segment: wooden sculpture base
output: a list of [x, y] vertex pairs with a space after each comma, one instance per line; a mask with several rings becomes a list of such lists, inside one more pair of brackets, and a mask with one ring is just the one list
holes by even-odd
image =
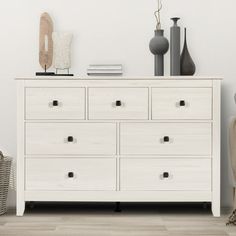
[[74, 74], [55, 74], [52, 76], [74, 76]]
[[36, 76], [53, 76], [56, 74], [53, 72], [36, 72]]

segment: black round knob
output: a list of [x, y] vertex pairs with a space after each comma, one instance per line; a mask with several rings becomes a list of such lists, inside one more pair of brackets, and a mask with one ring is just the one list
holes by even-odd
[[54, 100], [52, 104], [54, 105], [52, 106], [58, 106], [59, 104], [57, 100]]
[[167, 136], [166, 135], [163, 139], [164, 142], [169, 142], [170, 140], [171, 139]]
[[121, 106], [122, 104], [122, 102], [118, 100], [117, 102], [116, 100], [116, 106]]
[[181, 100], [179, 104], [181, 105], [179, 106], [185, 106], [186, 104], [184, 100]]
[[73, 172], [69, 172], [68, 175], [69, 178], [73, 178], [74, 177], [74, 173]]
[[163, 178], [169, 178], [169, 173], [168, 172], [164, 172], [163, 174]]
[[73, 142], [74, 140], [73, 136], [68, 136], [67, 140], [69, 141], [67, 142]]

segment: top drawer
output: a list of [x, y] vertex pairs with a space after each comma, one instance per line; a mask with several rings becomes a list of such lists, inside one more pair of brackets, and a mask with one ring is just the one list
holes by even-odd
[[212, 88], [152, 88], [152, 119], [212, 119]]
[[131, 119], [138, 120], [148, 120], [148, 88], [89, 88], [89, 119], [95, 120], [98, 119], [116, 119], [133, 120]]
[[26, 119], [85, 119], [85, 88], [26, 88], [25, 96], [26, 104]]

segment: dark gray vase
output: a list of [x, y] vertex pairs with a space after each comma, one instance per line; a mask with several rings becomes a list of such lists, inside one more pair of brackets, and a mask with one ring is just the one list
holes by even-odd
[[168, 40], [164, 37], [164, 30], [155, 30], [155, 34], [154, 38], [151, 39], [149, 46], [150, 50], [155, 56], [155, 70], [154, 72], [155, 76], [164, 76], [164, 54], [166, 54], [169, 48], [169, 44]]
[[180, 18], [175, 17], [170, 19], [173, 20], [174, 24], [170, 29], [170, 73], [172, 76], [176, 76], [180, 75], [180, 35], [181, 31], [179, 25], [178, 27], [177, 23]]
[[187, 44], [186, 27], [185, 29], [185, 38], [183, 50], [181, 56], [181, 67], [180, 65], [181, 71], [181, 75], [187, 76], [188, 75], [193, 75], [195, 74], [196, 68], [195, 64], [191, 56], [190, 55]]

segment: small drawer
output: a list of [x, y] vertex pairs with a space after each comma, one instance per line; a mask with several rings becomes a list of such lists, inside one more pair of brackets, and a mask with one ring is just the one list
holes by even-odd
[[131, 119], [138, 120], [136, 119], [147, 120], [148, 118], [148, 88], [89, 88], [89, 119], [95, 120], [98, 119], [118, 119], [133, 120]]
[[85, 119], [85, 88], [26, 88], [25, 94], [26, 112], [26, 119], [81, 119]]
[[212, 119], [212, 88], [152, 88], [152, 119]]
[[198, 159], [180, 159], [176, 160], [170, 159], [121, 159], [120, 169], [121, 171], [121, 178], [120, 182], [121, 190], [126, 191], [153, 191], [157, 190], [164, 191], [211, 191], [211, 159], [196, 160]]
[[116, 154], [116, 124], [112, 123], [54, 123], [26, 123], [26, 154], [29, 155], [112, 155]]
[[43, 160], [39, 159], [26, 159], [26, 190], [42, 190], [49, 191], [72, 190], [70, 191], [79, 190], [116, 190], [116, 160], [111, 158], [112, 159], [49, 159], [51, 158]]
[[131, 123], [122, 123], [120, 129], [121, 136], [120, 141], [120, 150], [122, 155], [170, 155], [177, 156], [181, 155], [210, 156], [211, 154], [211, 123]]

